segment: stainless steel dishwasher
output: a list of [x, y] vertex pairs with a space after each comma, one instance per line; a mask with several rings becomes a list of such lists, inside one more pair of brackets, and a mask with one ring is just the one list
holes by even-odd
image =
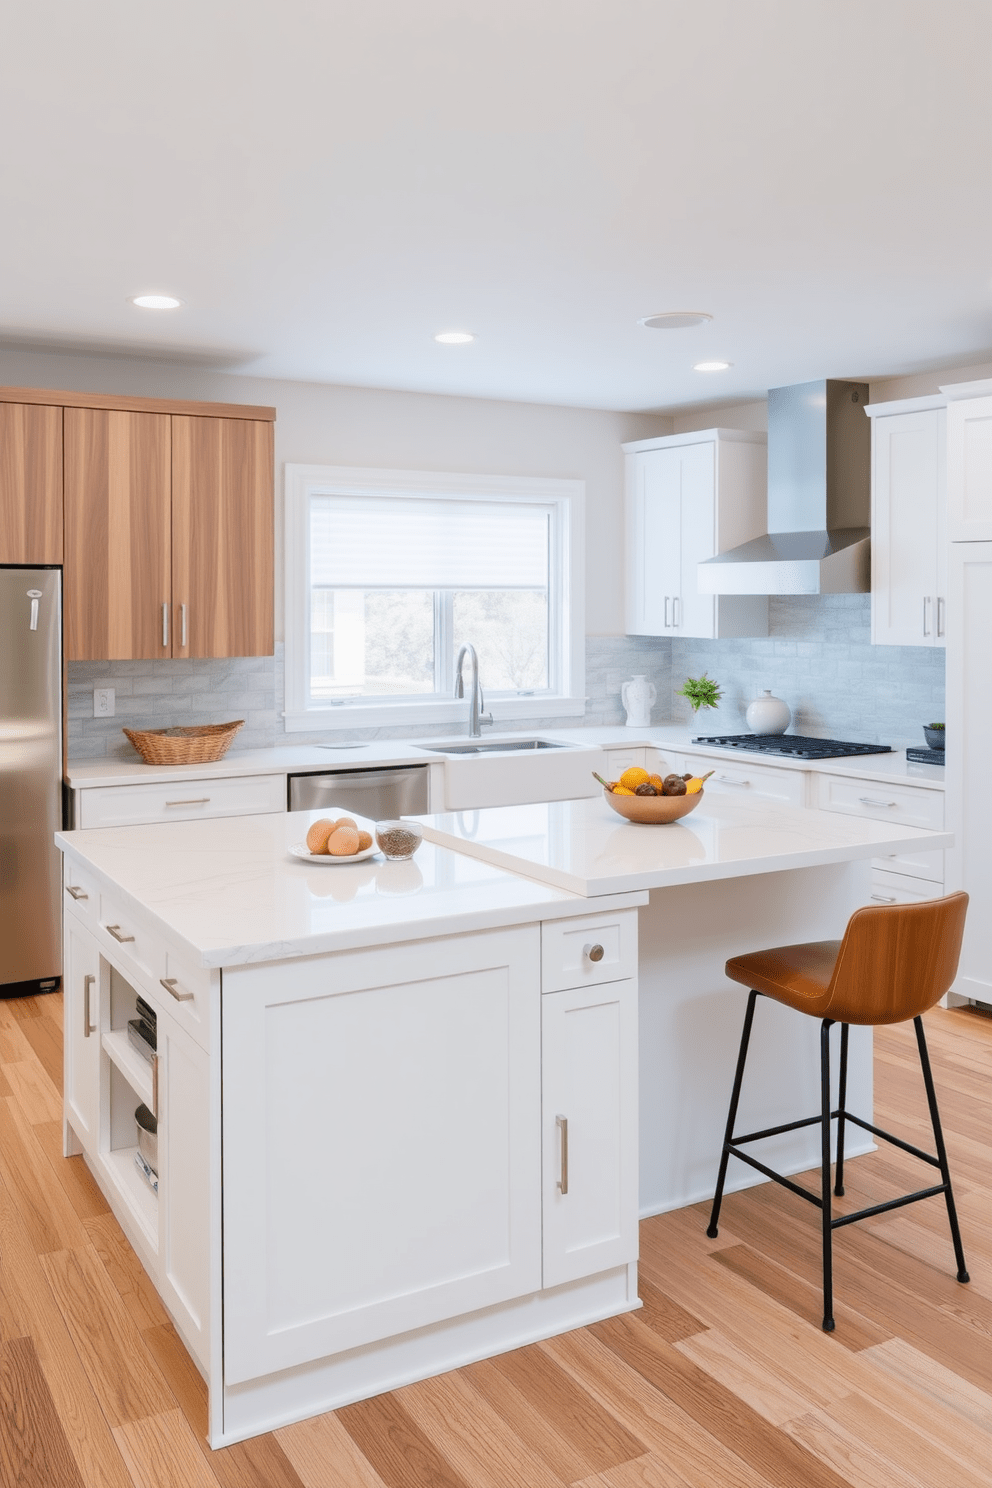
[[338, 771], [320, 774], [298, 774], [289, 776], [289, 810], [351, 810], [364, 817], [377, 821], [392, 819], [404, 814], [423, 814], [429, 810], [429, 766], [425, 764], [390, 768]]

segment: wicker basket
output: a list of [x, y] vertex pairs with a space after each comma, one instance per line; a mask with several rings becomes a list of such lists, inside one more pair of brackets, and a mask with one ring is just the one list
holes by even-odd
[[186, 765], [217, 761], [223, 757], [238, 730], [244, 725], [244, 719], [227, 723], [196, 726], [183, 726], [154, 730], [134, 730], [124, 727], [123, 732], [148, 765]]

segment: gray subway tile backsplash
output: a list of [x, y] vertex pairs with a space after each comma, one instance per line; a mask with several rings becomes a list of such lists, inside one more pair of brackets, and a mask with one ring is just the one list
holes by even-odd
[[[624, 680], [642, 672], [658, 689], [653, 722], [685, 721], [699, 733], [744, 732], [746, 705], [767, 687], [793, 709], [793, 732], [874, 742], [922, 742], [921, 725], [944, 718], [944, 653], [939, 649], [871, 646], [869, 596], [772, 597], [769, 637], [720, 641], [671, 640], [647, 637], [588, 637], [586, 644], [586, 711], [584, 717], [533, 720], [502, 726], [529, 730], [624, 723], [619, 687]], [[281, 644], [272, 657], [195, 661], [69, 662], [68, 752], [71, 760], [137, 757], [122, 732], [122, 726], [152, 727], [246, 719], [231, 751], [285, 743], [326, 742], [326, 735], [286, 734], [282, 722], [284, 665]], [[677, 694], [687, 676], [697, 676], [704, 670], [725, 689], [720, 708], [696, 715]], [[92, 718], [92, 690], [99, 685], [116, 688], [115, 718]], [[354, 730], [354, 739], [422, 738], [423, 727]]]

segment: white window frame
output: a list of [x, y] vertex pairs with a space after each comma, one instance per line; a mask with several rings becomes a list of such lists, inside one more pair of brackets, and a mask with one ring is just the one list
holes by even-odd
[[308, 704], [307, 675], [310, 618], [308, 606], [309, 542], [309, 501], [313, 494], [334, 494], [539, 503], [555, 507], [550, 563], [548, 634], [550, 675], [558, 674], [558, 690], [527, 696], [494, 697], [495, 726], [527, 719], [582, 716], [585, 711], [584, 539], [585, 483], [581, 480], [295, 464], [285, 465], [285, 727], [287, 732], [351, 731], [361, 728], [409, 725], [430, 728], [466, 722], [468, 703], [451, 697], [413, 697], [392, 702], [348, 700], [321, 707]]

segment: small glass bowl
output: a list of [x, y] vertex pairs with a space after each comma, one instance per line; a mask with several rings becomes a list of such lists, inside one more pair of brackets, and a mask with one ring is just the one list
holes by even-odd
[[389, 861], [405, 861], [411, 858], [420, 846], [423, 835], [422, 830], [415, 822], [396, 820], [389, 820], [376, 823], [375, 828], [375, 840], [379, 849]]

